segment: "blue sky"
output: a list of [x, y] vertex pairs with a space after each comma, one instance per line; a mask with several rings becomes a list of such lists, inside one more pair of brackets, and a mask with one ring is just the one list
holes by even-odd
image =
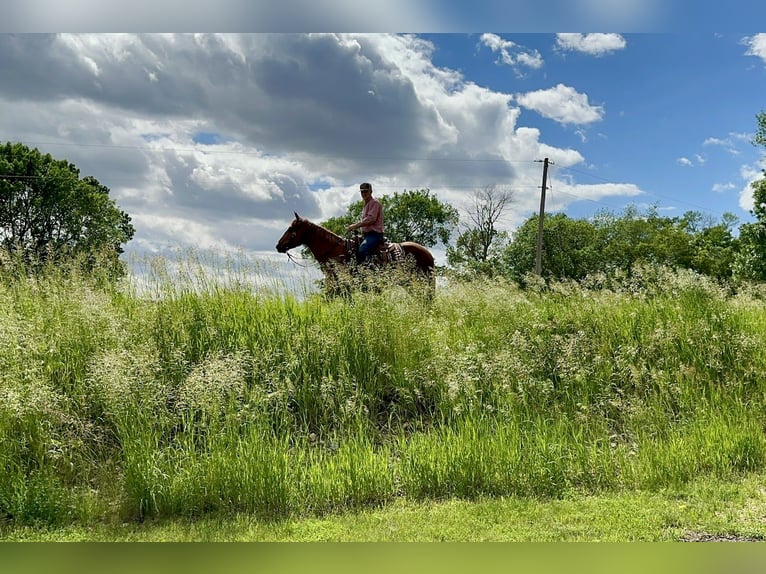
[[[634, 182], [642, 191], [639, 203], [655, 203], [668, 215], [679, 215], [687, 210], [703, 211], [715, 217], [729, 211], [744, 219], [749, 218], [747, 184], [757, 170], [762, 151], [751, 145], [756, 113], [766, 107], [762, 92], [766, 84], [766, 59], [755, 35], [698, 32], [691, 34], [621, 34], [609, 51], [607, 41], [603, 52], [585, 52], [560, 45], [551, 34], [498, 34], [506, 41], [515, 42], [510, 53], [534, 52], [541, 62], [538, 67], [502, 63], [502, 52], [491, 52], [479, 35], [445, 35], [425, 36], [435, 43], [434, 63], [461, 70], [467, 78], [498, 91], [515, 94], [546, 90], [562, 84], [587, 99], [587, 105], [598, 110], [594, 118], [568, 122], [543, 116], [537, 111], [523, 107], [518, 123], [538, 127], [550, 145], [575, 148], [585, 157], [583, 163], [559, 170], [552, 168], [553, 176], [571, 177], [581, 182]], [[562, 210], [574, 216], [586, 216], [595, 209], [621, 209], [625, 203], [622, 197], [571, 203]]]
[[751, 145], [757, 113], [766, 108], [766, 34], [702, 31], [663, 33], [501, 33], [493, 32], [400, 34], [384, 33], [343, 34], [333, 33], [216, 34], [0, 33], [0, 67], [12, 81], [0, 81], [0, 141], [18, 141], [74, 163], [107, 186], [120, 206], [130, 214], [137, 231], [128, 251], [142, 253], [189, 247], [249, 253], [274, 260], [274, 244], [296, 211], [316, 221], [342, 214], [358, 196], [358, 183], [371, 180], [378, 196], [423, 187], [463, 211], [476, 191], [492, 185], [511, 192], [514, 198], [502, 223], [510, 232], [538, 209], [543, 157], [551, 158], [547, 209], [587, 218], [603, 208], [620, 213], [627, 205], [656, 206], [663, 215], [677, 216], [694, 209], [717, 221], [726, 211], [748, 221], [749, 181], [761, 176], [763, 151]]

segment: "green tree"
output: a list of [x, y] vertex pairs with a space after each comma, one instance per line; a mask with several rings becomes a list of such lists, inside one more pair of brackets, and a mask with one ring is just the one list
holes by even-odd
[[739, 229], [739, 249], [736, 254], [734, 262], [734, 277], [738, 280], [745, 280], [766, 281], [766, 177], [752, 183], [754, 206], [750, 213], [756, 218], [755, 222], [742, 224]]
[[[735, 257], [734, 266], [734, 277], [739, 280], [747, 280], [766, 281], [766, 169], [763, 173], [764, 177], [752, 183], [753, 195], [753, 208], [750, 213], [756, 218], [754, 222], [741, 225], [739, 231], [739, 249]], [[756, 115], [757, 127], [753, 144], [762, 146], [766, 149], [766, 110]]]
[[[543, 222], [542, 277], [549, 279], [559, 279], [564, 278], [581, 279], [599, 268], [601, 256], [601, 242], [598, 231], [591, 222], [581, 219], [573, 219], [561, 213], [546, 214]], [[504, 251], [501, 258], [502, 272], [509, 277], [517, 281], [522, 281], [525, 275], [534, 271], [536, 244], [538, 225], [538, 215], [533, 215], [515, 231], [512, 241]]]
[[627, 207], [620, 217], [607, 212], [601, 212], [595, 221], [603, 240], [603, 257], [607, 267], [619, 268], [629, 272], [636, 263], [645, 263], [667, 265], [674, 267], [690, 267], [692, 255], [691, 238], [686, 225], [695, 225], [701, 220], [690, 213], [688, 223], [681, 219], [660, 217], [656, 207], [651, 207], [646, 213], [642, 213], [633, 205]]
[[[731, 231], [737, 219], [733, 214], [725, 214], [721, 223], [717, 223], [697, 212], [688, 212], [679, 218], [660, 217], [655, 207], [642, 214], [633, 206], [629, 206], [621, 215], [606, 211], [599, 212], [593, 220], [571, 219], [563, 214], [546, 215], [543, 233], [542, 276], [547, 279], [565, 278], [579, 280], [594, 272], [618, 269], [630, 273], [634, 265], [643, 263], [664, 265], [676, 268], [689, 268], [719, 279], [730, 278], [737, 243]], [[534, 270], [535, 247], [537, 235], [537, 216], [533, 216], [519, 228], [502, 258], [503, 272], [515, 280], [519, 281]]]
[[766, 148], [766, 111], [762, 111], [756, 115], [756, 119], [757, 125], [756, 132], [753, 140], [753, 144], [762, 146]]
[[0, 247], [29, 263], [42, 263], [78, 257], [92, 266], [105, 259], [114, 271], [122, 271], [122, 266], [118, 258], [124, 244], [133, 237], [134, 229], [127, 214], [119, 209], [108, 195], [109, 189], [90, 176], [80, 177], [78, 169], [68, 161], [55, 159], [49, 154], [45, 155], [20, 143], [7, 143], [0, 147]]
[[[448, 203], [439, 201], [428, 188], [417, 190], [407, 190], [389, 195], [379, 196], [384, 212], [385, 233], [389, 240], [396, 242], [413, 241], [428, 247], [432, 247], [439, 242], [448, 245], [451, 234], [458, 222], [459, 218], [457, 210]], [[344, 215], [327, 220], [321, 224], [339, 235], [346, 235], [345, 226], [359, 220], [364, 204], [361, 199], [351, 204]]]
[[731, 232], [738, 219], [732, 213], [725, 213], [720, 223], [698, 211], [689, 211], [679, 218], [659, 217], [656, 206], [641, 214], [635, 206], [629, 206], [621, 216], [603, 212], [595, 221], [602, 235], [603, 251], [602, 268], [619, 268], [629, 273], [636, 263], [658, 264], [676, 268], [687, 268], [718, 279], [731, 277], [733, 261], [739, 244]]
[[[721, 223], [711, 223], [702, 227], [690, 227], [692, 255], [689, 267], [698, 272], [720, 280], [731, 278], [733, 270], [734, 260], [739, 245], [738, 240], [734, 238], [732, 231], [738, 220], [734, 214], [724, 213]], [[683, 218], [688, 221], [687, 214]]]

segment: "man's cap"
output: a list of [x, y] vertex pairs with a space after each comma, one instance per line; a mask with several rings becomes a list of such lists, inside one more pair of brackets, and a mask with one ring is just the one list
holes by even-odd
[[372, 192], [372, 187], [370, 183], [365, 182], [360, 184], [360, 191], [368, 191]]

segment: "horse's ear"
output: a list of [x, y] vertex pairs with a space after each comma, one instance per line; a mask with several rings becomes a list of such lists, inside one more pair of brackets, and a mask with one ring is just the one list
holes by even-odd
[[296, 211], [294, 211], [295, 219], [298, 220], [300, 219], [300, 216], [298, 215]]

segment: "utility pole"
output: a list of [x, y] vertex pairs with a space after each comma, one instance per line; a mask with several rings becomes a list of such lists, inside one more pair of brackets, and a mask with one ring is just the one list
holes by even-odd
[[546, 156], [543, 161], [543, 167], [540, 208], [538, 222], [538, 228], [536, 246], [535, 273], [536, 275], [541, 276], [542, 270], [542, 252], [543, 230], [543, 226], [545, 206], [545, 200], [547, 185], [547, 173], [549, 164], [549, 160]]

